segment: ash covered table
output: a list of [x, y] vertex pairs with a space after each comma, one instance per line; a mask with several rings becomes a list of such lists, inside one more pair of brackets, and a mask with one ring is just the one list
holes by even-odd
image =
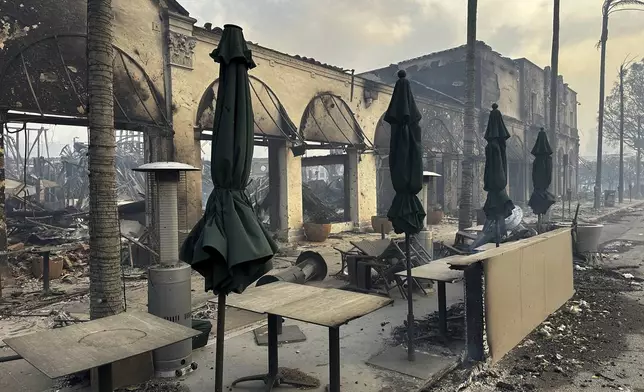
[[271, 391], [273, 387], [283, 383], [298, 386], [308, 386], [296, 381], [287, 379], [279, 372], [277, 330], [281, 317], [288, 318], [325, 327], [329, 329], [329, 392], [340, 392], [340, 341], [339, 326], [377, 310], [391, 303], [391, 299], [373, 295], [358, 293], [336, 289], [328, 289], [284, 282], [276, 282], [252, 288], [240, 295], [229, 295], [227, 305], [229, 306], [258, 313], [268, 314], [268, 365], [269, 369], [267, 374], [245, 377], [234, 381], [232, 385], [245, 381], [260, 380], [266, 384], [266, 391]]
[[200, 332], [166, 320], [144, 312], [125, 312], [120, 314], [74, 325], [63, 328], [44, 331], [6, 339], [3, 341], [20, 356], [48, 377], [53, 379], [98, 367], [100, 392], [107, 391], [112, 392], [112, 363], [161, 348], [197, 336]]

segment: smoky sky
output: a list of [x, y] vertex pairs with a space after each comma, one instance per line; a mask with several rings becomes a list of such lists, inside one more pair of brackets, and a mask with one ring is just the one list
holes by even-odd
[[[282, 52], [310, 57], [323, 62], [360, 72], [381, 67], [407, 59], [464, 44], [466, 40], [466, 22], [467, 0], [189, 0], [178, 0], [201, 25], [208, 21], [219, 27], [226, 23], [238, 24], [245, 29], [246, 39]], [[576, 91], [580, 102], [578, 124], [582, 137], [582, 153], [592, 155], [596, 144], [596, 133], [599, 69], [599, 52], [595, 46], [600, 37], [602, 0], [564, 0], [561, 4], [559, 71], [572, 89]], [[513, 58], [525, 57], [542, 67], [550, 64], [552, 37], [552, 0], [478, 0], [477, 39], [482, 40], [504, 55]], [[626, 57], [644, 57], [644, 12], [623, 11], [611, 15], [607, 59], [607, 92], [616, 78], [618, 67]]]

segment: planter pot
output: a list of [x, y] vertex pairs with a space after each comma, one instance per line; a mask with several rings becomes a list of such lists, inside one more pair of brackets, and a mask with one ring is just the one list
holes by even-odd
[[324, 242], [328, 237], [331, 231], [331, 224], [304, 223], [303, 227], [307, 240], [313, 242]]
[[[63, 263], [62, 258], [58, 257], [50, 257], [49, 262], [49, 280], [60, 278], [62, 274], [63, 268]], [[43, 277], [43, 257], [38, 257], [33, 259], [31, 265], [32, 273], [34, 277], [39, 279]]]
[[435, 210], [437, 211], [429, 211], [427, 214], [427, 224], [430, 225], [435, 225], [439, 224], [442, 220], [444, 216], [444, 212], [440, 210]]
[[383, 230], [383, 225], [384, 227], [384, 233], [386, 234], [390, 233], [393, 229], [393, 226], [391, 222], [386, 216], [372, 216], [371, 218], [371, 222], [373, 230], [377, 233], [381, 233]]
[[[577, 252], [582, 253], [595, 253], [599, 251], [600, 237], [604, 226], [601, 224], [577, 224]], [[558, 223], [554, 225], [559, 228], [568, 228], [572, 225], [569, 223]]]

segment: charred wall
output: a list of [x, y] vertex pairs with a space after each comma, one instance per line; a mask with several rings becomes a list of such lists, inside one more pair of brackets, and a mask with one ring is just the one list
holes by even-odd
[[[0, 1], [0, 110], [15, 110], [50, 115], [85, 116], [87, 103], [86, 82], [86, 1], [69, 0], [44, 1], [40, 0]], [[162, 76], [161, 33], [153, 28], [160, 25], [158, 5], [153, 0], [142, 0], [135, 9], [126, 0], [114, 0], [114, 40], [115, 44], [114, 71], [115, 114], [117, 123], [166, 125], [163, 111], [164, 103]], [[142, 26], [148, 26], [142, 31], [137, 31]]]

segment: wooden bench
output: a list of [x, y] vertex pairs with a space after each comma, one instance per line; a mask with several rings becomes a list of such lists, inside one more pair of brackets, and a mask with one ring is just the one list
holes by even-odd
[[[437, 294], [438, 298], [439, 322], [439, 330], [442, 336], [446, 338], [447, 330], [447, 317], [446, 294], [446, 283], [454, 283], [462, 280], [464, 275], [462, 271], [455, 270], [451, 269], [448, 263], [449, 259], [455, 258], [461, 256], [455, 256], [436, 260], [424, 265], [412, 268], [411, 274], [414, 279], [427, 280], [437, 282], [438, 290]], [[406, 276], [406, 271], [396, 273], [401, 276]]]
[[125, 312], [120, 314], [74, 325], [63, 328], [44, 331], [6, 339], [3, 341], [20, 356], [48, 377], [54, 379], [98, 367], [99, 383], [99, 392], [113, 392], [112, 363], [162, 348], [198, 335], [200, 332], [173, 322], [142, 312]]
[[282, 384], [304, 387], [309, 386], [300, 381], [287, 379], [279, 372], [278, 359], [278, 338], [277, 331], [281, 317], [292, 319], [326, 327], [329, 331], [329, 392], [340, 392], [340, 341], [339, 326], [377, 310], [391, 303], [391, 299], [378, 296], [358, 293], [336, 289], [329, 289], [284, 282], [276, 282], [249, 289], [244, 293], [239, 295], [232, 294], [228, 296], [227, 305], [233, 307], [257, 313], [263, 313], [268, 315], [268, 373], [246, 377], [233, 381], [231, 387], [241, 382], [257, 380], [266, 383], [266, 391], [271, 391], [273, 387]]

